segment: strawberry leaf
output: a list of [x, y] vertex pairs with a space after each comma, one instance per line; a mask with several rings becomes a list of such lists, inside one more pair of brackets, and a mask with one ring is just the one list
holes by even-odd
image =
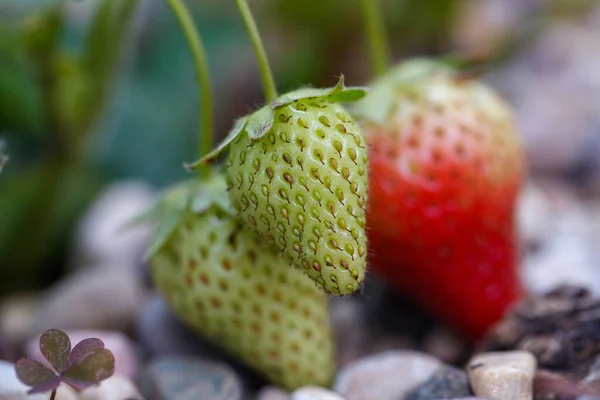
[[184, 164], [185, 168], [191, 171], [196, 169], [196, 168], [205, 166], [216, 161], [217, 158], [220, 154], [231, 142], [237, 138], [240, 133], [242, 133], [248, 121], [248, 115], [237, 120], [233, 128], [229, 133], [217, 147], [212, 151], [203, 157], [196, 161], [190, 164]]
[[62, 373], [61, 377], [63, 381], [78, 389], [84, 387], [99, 383], [113, 375], [114, 371], [114, 355], [108, 349], [102, 348], [93, 348], [81, 353], [80, 357]]
[[38, 361], [24, 358], [17, 361], [15, 365], [16, 373], [20, 381], [29, 386], [36, 387], [43, 384], [48, 384], [59, 378], [56, 373]]
[[71, 343], [67, 334], [57, 329], [51, 329], [44, 332], [39, 339], [39, 345], [41, 352], [43, 355], [57, 372], [61, 371], [66, 367], [71, 349]]
[[322, 98], [330, 102], [349, 102], [358, 100], [366, 96], [367, 90], [366, 88], [354, 87], [346, 87], [344, 84], [344, 77], [342, 74], [339, 80], [335, 87], [322, 89], [318, 88], [303, 88], [284, 94], [272, 102], [272, 107], [275, 109], [282, 107], [298, 100], [310, 98]]

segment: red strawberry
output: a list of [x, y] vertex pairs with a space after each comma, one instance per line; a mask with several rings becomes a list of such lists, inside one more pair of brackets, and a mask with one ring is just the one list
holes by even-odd
[[427, 309], [442, 318], [469, 337], [478, 338], [490, 328], [519, 297], [521, 292], [517, 271], [518, 251], [514, 220], [515, 203], [524, 173], [523, 151], [508, 105], [488, 87], [473, 79], [466, 79], [446, 66], [425, 60], [412, 60], [401, 64], [373, 84], [371, 95], [361, 102], [354, 113], [362, 119], [369, 147], [370, 173], [370, 198], [368, 206], [367, 223], [370, 246], [370, 265], [374, 271], [386, 277], [392, 284], [411, 295]]

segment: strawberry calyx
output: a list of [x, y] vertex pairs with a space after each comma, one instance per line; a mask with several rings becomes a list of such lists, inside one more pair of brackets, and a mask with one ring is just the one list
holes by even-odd
[[148, 222], [154, 223], [154, 229], [150, 239], [148, 248], [143, 259], [148, 260], [160, 250], [180, 224], [184, 223], [190, 216], [203, 214], [216, 208], [223, 212], [235, 217], [235, 212], [232, 208], [226, 192], [226, 183], [223, 175], [212, 169], [208, 173], [207, 178], [201, 180], [193, 179], [179, 182], [165, 189], [161, 195], [142, 213], [133, 220], [130, 225]]
[[217, 157], [243, 132], [247, 132], [250, 142], [256, 142], [263, 138], [271, 129], [275, 121], [275, 111], [297, 101], [307, 99], [320, 99], [332, 103], [343, 103], [357, 101], [366, 96], [367, 89], [362, 87], [346, 87], [344, 83], [344, 76], [341, 75], [338, 82], [335, 87], [319, 89], [319, 88], [305, 87], [283, 94], [268, 104], [249, 115], [239, 118], [230, 132], [214, 150], [193, 163], [184, 165], [189, 170], [194, 170], [199, 167], [203, 167], [216, 161]]
[[410, 97], [414, 97], [419, 95], [419, 83], [431, 78], [431, 76], [437, 74], [447, 76], [453, 73], [454, 69], [451, 64], [443, 61], [425, 58], [415, 58], [403, 62], [389, 69], [387, 73], [374, 80], [367, 96], [353, 105], [349, 107], [353, 115], [358, 118], [381, 124], [385, 123], [394, 109], [399, 94], [404, 94]]

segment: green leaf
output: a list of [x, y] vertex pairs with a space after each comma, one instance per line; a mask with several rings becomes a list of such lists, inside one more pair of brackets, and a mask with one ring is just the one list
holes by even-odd
[[158, 220], [157, 224], [149, 241], [150, 242], [149, 247], [144, 255], [144, 259], [146, 261], [156, 254], [168, 240], [183, 218], [181, 210], [175, 207], [165, 207]]
[[194, 170], [199, 167], [203, 167], [215, 161], [222, 151], [226, 149], [230, 143], [234, 140], [243, 132], [250, 117], [246, 116], [237, 120], [233, 128], [229, 133], [217, 147], [212, 151], [198, 160], [193, 163], [189, 164], [185, 164], [185, 168], [189, 170]]
[[57, 372], [61, 372], [66, 367], [70, 351], [71, 351], [71, 343], [67, 334], [57, 329], [51, 329], [44, 332], [39, 339], [39, 345], [41, 352], [43, 355]]
[[275, 109], [282, 107], [298, 100], [312, 98], [322, 98], [330, 102], [345, 102], [356, 101], [364, 97], [367, 93], [368, 88], [352, 87], [346, 87], [344, 84], [344, 77], [342, 74], [339, 80], [335, 87], [331, 88], [302, 88], [282, 95], [272, 102], [272, 107]]
[[33, 387], [49, 383], [57, 378], [57, 374], [41, 363], [35, 360], [27, 359], [20, 359], [15, 363], [16, 374], [20, 381], [29, 386], [33, 386]]
[[252, 114], [248, 119], [246, 127], [246, 131], [248, 135], [250, 141], [255, 141], [259, 140], [272, 128], [274, 121], [274, 111], [272, 107], [267, 105]]
[[99, 383], [113, 375], [115, 366], [115, 362], [114, 355], [107, 348], [93, 348], [80, 358], [78, 362], [68, 367], [61, 377], [64, 382], [79, 388]]

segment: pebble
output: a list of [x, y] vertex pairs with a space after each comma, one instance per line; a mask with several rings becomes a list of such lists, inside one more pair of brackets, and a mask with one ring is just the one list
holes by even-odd
[[134, 383], [127, 377], [115, 374], [111, 377], [103, 381], [97, 386], [90, 387], [81, 392], [80, 396], [80, 400], [120, 400], [127, 399], [144, 400]]
[[366, 330], [366, 322], [358, 300], [354, 298], [332, 298], [330, 301], [330, 313], [336, 346], [336, 364], [341, 368], [356, 360], [360, 359], [364, 355], [365, 343], [367, 343], [368, 334]]
[[[133, 344], [129, 338], [121, 332], [109, 331], [75, 330], [66, 330], [65, 332], [69, 337], [73, 347], [82, 340], [88, 338], [97, 338], [103, 341], [106, 348], [112, 352], [115, 357], [115, 374], [122, 375], [129, 378], [134, 378], [137, 373], [138, 365], [137, 356], [134, 350]], [[48, 365], [39, 348], [39, 335], [28, 341], [25, 348], [26, 355]]]
[[516, 218], [519, 235], [527, 249], [539, 247], [550, 235], [550, 228], [551, 222], [554, 217], [548, 196], [541, 187], [532, 182], [527, 182], [519, 194], [517, 205]]
[[[405, 350], [391, 350], [366, 357], [342, 369], [337, 376], [333, 387], [334, 391], [340, 394], [349, 400], [369, 400], [373, 399], [384, 400], [397, 400], [413, 389], [430, 379], [443, 364], [434, 357], [420, 352]], [[401, 380], [399, 377], [401, 372]]]
[[141, 378], [140, 385], [141, 392], [149, 400], [195, 400], [199, 399], [212, 400], [241, 400], [243, 395], [243, 388], [241, 382], [232, 369], [225, 364], [180, 357], [166, 357], [151, 361], [145, 370]]
[[107, 187], [89, 208], [77, 226], [73, 246], [74, 252], [72, 256], [71, 267], [76, 268], [83, 266], [98, 265], [108, 268], [120, 268], [124, 265], [132, 267], [136, 265], [144, 251], [151, 232], [151, 226], [146, 223], [125, 229], [125, 225], [148, 207], [154, 199], [155, 192], [151, 187], [144, 183], [136, 181], [124, 181], [114, 183]]
[[474, 394], [491, 400], [531, 400], [533, 396], [533, 380], [537, 364], [535, 357], [531, 353], [524, 351], [508, 351], [506, 352], [498, 352], [482, 353], [473, 357], [467, 367], [468, 377]]
[[465, 372], [454, 367], [448, 366], [444, 366], [436, 371], [432, 377], [419, 387], [404, 397], [404, 400], [430, 400], [441, 399], [458, 398], [471, 395], [468, 379]]
[[242, 380], [245, 386], [256, 391], [265, 384], [265, 380], [253, 370], [226, 353], [188, 328], [176, 318], [160, 295], [152, 293], [147, 296], [140, 309], [137, 320], [136, 335], [144, 349], [153, 357], [168, 356], [182, 356], [195, 357], [207, 360], [224, 363], [230, 366]]
[[435, 327], [426, 335], [423, 341], [422, 348], [424, 352], [437, 358], [441, 361], [447, 364], [451, 364], [455, 365], [459, 363], [465, 363], [469, 353], [470, 347], [466, 340], [445, 327]]
[[15, 344], [19, 343], [30, 333], [35, 320], [35, 316], [39, 302], [38, 297], [32, 293], [20, 293], [5, 297], [0, 303], [0, 337], [8, 343]]
[[291, 397], [291, 400], [345, 400], [340, 395], [324, 388], [311, 386], [307, 386], [299, 389], [294, 392]]
[[272, 386], [265, 386], [258, 392], [256, 396], [256, 400], [290, 400], [290, 393], [278, 387]]
[[46, 292], [41, 300], [32, 329], [28, 336], [35, 336], [48, 329], [53, 328], [65, 330], [83, 329], [131, 331], [134, 324], [135, 317], [143, 296], [143, 290], [140, 282], [134, 271], [123, 266], [108, 269], [94, 268], [81, 269], [67, 276], [53, 286]]

